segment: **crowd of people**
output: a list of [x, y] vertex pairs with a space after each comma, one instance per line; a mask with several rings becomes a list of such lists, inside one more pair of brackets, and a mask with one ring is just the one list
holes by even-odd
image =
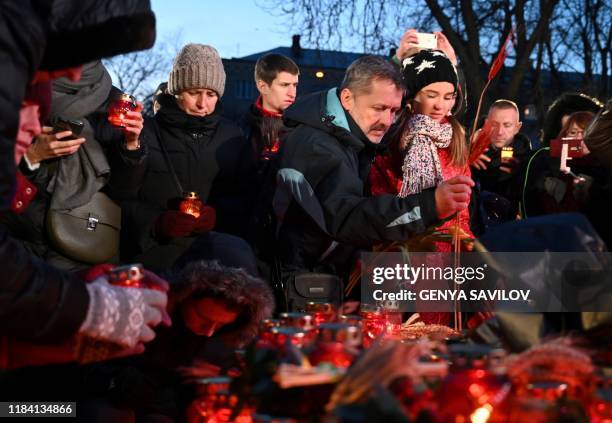
[[[344, 303], [342, 286], [356, 267], [359, 254], [383, 243], [404, 242], [434, 228], [459, 231], [463, 239], [472, 239], [509, 220], [575, 211], [584, 215], [607, 246], [612, 244], [612, 234], [605, 218], [612, 196], [610, 106], [580, 93], [562, 95], [548, 110], [539, 151], [521, 131], [520, 110], [512, 99], [493, 100], [485, 119], [492, 143], [474, 163], [468, 161], [470, 135], [460, 122], [467, 89], [453, 49], [442, 33], [437, 33], [437, 49], [419, 49], [415, 30], [407, 30], [393, 59], [366, 55], [350, 65], [339, 87], [298, 97], [300, 69], [289, 57], [271, 53], [258, 59], [253, 76], [260, 95], [238, 123], [221, 116], [226, 76], [220, 56], [213, 46], [187, 43], [177, 55], [167, 79], [160, 84], [150, 116], [145, 118], [139, 101], [117, 121], [109, 120], [109, 107], [122, 96], [100, 59], [151, 47], [155, 38], [155, 19], [147, 0], [97, 2], [85, 1], [50, 9], [42, 2], [0, 2], [1, 37], [0, 144], [1, 170], [0, 261], [3, 265], [0, 330], [0, 383], [3, 400], [49, 400], [71, 395], [82, 400], [87, 421], [181, 420], [181, 374], [216, 374], [233, 366], [232, 350], [253, 340], [259, 324], [275, 312], [294, 310], [306, 300]], [[128, 289], [113, 285], [114, 265], [144, 264], [142, 284]], [[577, 141], [571, 161], [561, 153], [566, 137]], [[187, 212], [181, 207], [188, 197], [201, 204], [196, 213]], [[59, 376], [68, 381], [69, 392], [57, 392], [52, 384]], [[424, 320], [450, 324], [450, 316], [421, 314]], [[452, 251], [450, 243], [435, 243], [434, 251]], [[79, 44], [68, 53], [61, 47], [70, 40]], [[115, 348], [90, 346], [92, 340]]]

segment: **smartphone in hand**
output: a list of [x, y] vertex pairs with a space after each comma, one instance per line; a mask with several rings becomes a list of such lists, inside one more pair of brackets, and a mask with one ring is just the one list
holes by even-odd
[[567, 144], [568, 148], [567, 157], [572, 158], [578, 158], [583, 156], [584, 152], [582, 148], [582, 138], [564, 138], [558, 139], [559, 138], [550, 140], [550, 157], [561, 157], [561, 152], [564, 144]]
[[431, 33], [416, 33], [417, 38], [418, 42], [417, 46], [422, 49], [436, 49], [437, 47], [437, 38], [435, 34]]
[[65, 131], [71, 131], [72, 135], [61, 139], [61, 141], [73, 140], [79, 138], [84, 126], [84, 122], [80, 120], [76, 119], [67, 119], [62, 117], [58, 117], [53, 128], [53, 133], [57, 133]]

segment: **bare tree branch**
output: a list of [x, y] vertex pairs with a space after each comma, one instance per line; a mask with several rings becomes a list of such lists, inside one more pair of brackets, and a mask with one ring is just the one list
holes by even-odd
[[152, 103], [152, 97], [158, 84], [166, 80], [172, 65], [172, 61], [178, 52], [180, 43], [180, 32], [172, 35], [166, 40], [159, 42], [151, 49], [114, 57], [103, 62], [111, 74], [114, 85], [121, 90], [134, 96], [145, 104], [145, 113], [151, 113], [150, 107]]

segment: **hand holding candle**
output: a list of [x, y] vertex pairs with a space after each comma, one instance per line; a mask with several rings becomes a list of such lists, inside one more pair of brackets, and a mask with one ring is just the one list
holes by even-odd
[[122, 93], [115, 100], [110, 103], [108, 110], [108, 120], [113, 126], [122, 127], [122, 128], [126, 126], [123, 120], [127, 118], [128, 112], [133, 111], [137, 111], [138, 103], [134, 97], [128, 94]]
[[123, 127], [125, 142], [125, 147], [129, 150], [135, 150], [140, 148], [139, 136], [142, 131], [144, 123], [144, 120], [141, 112], [143, 108], [143, 104], [137, 100], [136, 110], [127, 112], [123, 120], [124, 127]]
[[216, 221], [216, 212], [214, 208], [209, 206], [203, 206], [200, 211], [200, 215], [195, 226], [194, 233], [199, 234], [207, 233], [213, 229], [215, 225]]
[[203, 203], [196, 192], [187, 192], [183, 194], [183, 198], [179, 205], [179, 210], [183, 213], [191, 215], [197, 219], [200, 217], [202, 206], [203, 208]]
[[190, 214], [187, 214], [177, 210], [168, 210], [160, 215], [155, 222], [154, 232], [156, 237], [163, 240], [189, 236], [193, 233], [198, 220]]

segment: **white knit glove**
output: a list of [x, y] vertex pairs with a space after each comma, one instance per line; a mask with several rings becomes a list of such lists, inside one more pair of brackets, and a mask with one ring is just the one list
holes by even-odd
[[102, 276], [86, 285], [90, 298], [89, 306], [86, 318], [80, 328], [79, 333], [88, 337], [107, 342], [111, 342], [130, 349], [140, 343], [148, 342], [155, 338], [155, 334], [152, 328], [158, 325], [162, 320], [162, 311], [166, 308], [167, 298], [166, 293], [157, 290], [119, 287], [108, 284], [106, 276]]

